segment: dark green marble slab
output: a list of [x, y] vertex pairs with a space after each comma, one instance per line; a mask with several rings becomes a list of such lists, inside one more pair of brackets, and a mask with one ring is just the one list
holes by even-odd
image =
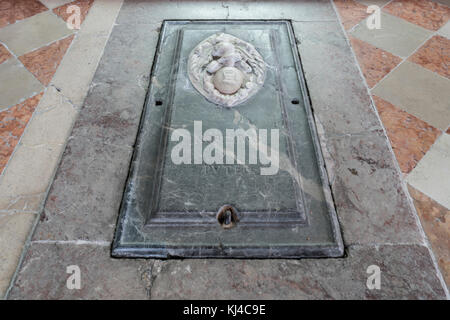
[[[291, 25], [286, 21], [165, 21], [162, 28], [145, 108], [121, 208], [112, 251], [114, 257], [252, 257], [256, 258], [291, 257], [337, 257], [343, 255], [343, 245], [309, 103], [306, 87]], [[218, 106], [205, 99], [190, 83], [187, 73], [187, 60], [192, 49], [205, 38], [217, 32], [228, 33], [254, 45], [266, 63], [266, 78], [263, 88], [248, 100], [233, 108]], [[186, 129], [194, 137], [194, 124], [201, 122], [201, 131], [214, 128], [225, 134], [227, 130], [267, 129], [269, 142], [271, 129], [279, 131], [279, 168], [274, 175], [261, 175], [261, 169], [270, 166], [262, 163], [249, 164], [247, 152], [245, 164], [218, 164], [194, 163], [194, 144], [192, 140], [192, 162], [188, 164], [174, 164], [170, 153], [178, 142], [170, 139], [175, 129]], [[218, 210], [225, 205], [231, 205], [236, 213], [237, 220], [233, 228], [223, 228], [217, 218]], [[209, 144], [203, 141], [202, 149]]]

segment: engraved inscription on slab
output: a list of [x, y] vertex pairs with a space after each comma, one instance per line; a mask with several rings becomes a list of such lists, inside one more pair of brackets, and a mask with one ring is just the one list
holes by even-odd
[[195, 88], [205, 97], [210, 101], [217, 104], [229, 107], [233, 107], [242, 103], [257, 92], [262, 86], [264, 82], [265, 72], [265, 64], [261, 56], [253, 45], [229, 34], [219, 33], [210, 36], [197, 45], [192, 51], [189, 57], [188, 70], [189, 78]]

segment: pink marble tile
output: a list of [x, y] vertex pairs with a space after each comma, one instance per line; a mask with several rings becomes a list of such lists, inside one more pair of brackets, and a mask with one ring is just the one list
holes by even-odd
[[92, 5], [94, 1], [95, 0], [77, 0], [64, 5], [53, 9], [53, 12], [59, 16], [65, 21], [69, 18], [72, 13], [67, 13], [67, 8], [72, 5], [76, 5], [80, 7], [80, 12], [81, 14], [80, 19], [80, 23], [82, 24]]
[[340, 16], [340, 18], [346, 31], [350, 29], [361, 21], [369, 15], [366, 11], [367, 11], [367, 6], [364, 5], [353, 0], [333, 0]]
[[38, 13], [43, 12], [49, 10], [42, 3], [36, 0], [0, 0], [0, 28], [13, 23], [20, 20], [30, 17]]
[[409, 191], [412, 198], [423, 227], [426, 234], [431, 243], [433, 251], [438, 261], [441, 271], [448, 286], [450, 286], [450, 210], [446, 208], [416, 189], [409, 185], [408, 186]]
[[399, 109], [390, 103], [376, 96], [373, 96], [374, 101], [381, 118], [383, 124], [386, 129], [388, 136], [400, 167], [403, 173], [408, 173], [412, 171], [441, 133], [441, 131], [431, 126], [425, 122], [406, 112]]
[[366, 42], [350, 36], [350, 40], [363, 73], [370, 88], [374, 87], [377, 83], [402, 61], [402, 59], [386, 51], [371, 45]]
[[409, 58], [409, 60], [426, 68], [441, 75], [450, 79], [450, 40], [442, 36], [436, 35], [426, 42], [414, 55]]
[[0, 112], [0, 174], [1, 174], [25, 129], [26, 126], [33, 113], [43, 94], [42, 92], [4, 111]]
[[12, 57], [11, 53], [7, 50], [8, 49], [1, 44], [0, 45], [0, 64], [6, 61], [7, 60], [11, 57]]
[[47, 85], [49, 84], [64, 55], [71, 43], [74, 37], [74, 34], [61, 40], [56, 41], [49, 45], [36, 50], [19, 57], [19, 59], [24, 65], [42, 84]]
[[446, 6], [430, 0], [395, 0], [383, 8], [384, 11], [427, 29], [436, 31], [442, 27], [450, 18], [450, 8]]

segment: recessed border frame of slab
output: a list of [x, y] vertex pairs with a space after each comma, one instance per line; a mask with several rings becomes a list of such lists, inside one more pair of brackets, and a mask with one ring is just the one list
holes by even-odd
[[[261, 243], [243, 240], [240, 244], [228, 240], [233, 237], [229, 231], [213, 233], [214, 228], [221, 228], [214, 218], [215, 227], [211, 222], [210, 216], [216, 213], [202, 212], [201, 216], [208, 215], [196, 224], [188, 223], [192, 219], [187, 218], [185, 227], [179, 224], [162, 223], [159, 231], [154, 230], [158, 226], [142, 212], [142, 208], [135, 204], [141, 200], [129, 200], [147, 196], [135, 190], [141, 176], [152, 176], [151, 172], [140, 172], [135, 162], [140, 161], [140, 153], [149, 154], [144, 149], [146, 144], [138, 137], [126, 188], [124, 194], [112, 249], [112, 257], [171, 258], [175, 257], [190, 258], [291, 258], [314, 257], [341, 257], [343, 253], [343, 243], [319, 141], [316, 130], [305, 80], [293, 29], [289, 20], [277, 20], [165, 20], [162, 26], [152, 70], [152, 78], [158, 78], [157, 83], [163, 81], [157, 77], [159, 66], [163, 50], [162, 43], [166, 44], [166, 30], [196, 26], [210, 26], [213, 30], [217, 25], [238, 26], [268, 27], [279, 28], [287, 33], [287, 51], [291, 47], [295, 71], [302, 97], [306, 117], [313, 146], [322, 193], [320, 197], [325, 204], [326, 212], [314, 214], [325, 216], [317, 219], [306, 219], [306, 223], [296, 227], [301, 229], [291, 234], [299, 240], [292, 239], [276, 242], [276, 235], [282, 232], [283, 222], [281, 217], [273, 223], [271, 231], [260, 231]], [[149, 88], [144, 111], [141, 121], [140, 128], [148, 126], [156, 120], [150, 114], [161, 94], [152, 82]], [[176, 226], [181, 232], [187, 228], [205, 228], [205, 222], [209, 226], [210, 238], [218, 238], [211, 243], [198, 236], [179, 237], [172, 231]], [[182, 37], [177, 37], [173, 40], [175, 48], [174, 57], [180, 48], [179, 41]], [[253, 228], [271, 227], [271, 223], [258, 223]], [[284, 228], [290, 229], [297, 226], [284, 224]], [[245, 228], [246, 224], [242, 221], [237, 228]], [[178, 59], [174, 58], [171, 60], [178, 64]], [[173, 85], [169, 85], [170, 91], [174, 90]], [[277, 224], [281, 230], [273, 229]], [[171, 98], [169, 102], [166, 108], [170, 108]], [[157, 220], [165, 220], [158, 215]], [[262, 241], [265, 235], [268, 241]], [[169, 93], [165, 93], [169, 97], [173, 96]], [[177, 222], [181, 215], [177, 214]], [[245, 216], [252, 216], [249, 212]], [[191, 234], [196, 234], [195, 229]], [[174, 74], [170, 78], [175, 79]], [[246, 229], [240, 229], [242, 233]]]

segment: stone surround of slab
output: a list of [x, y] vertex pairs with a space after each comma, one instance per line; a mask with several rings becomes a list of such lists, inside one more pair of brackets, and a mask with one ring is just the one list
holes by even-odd
[[[10, 299], [103, 298], [209, 298], [265, 298], [420, 299], [445, 299], [448, 293], [404, 185], [388, 141], [341, 26], [329, 1], [307, 1], [305, 10], [300, 10], [294, 2], [265, 3], [258, 10], [258, 18], [292, 19], [328, 172], [345, 243], [347, 256], [340, 259], [268, 260], [119, 260], [110, 258], [109, 247], [113, 234], [141, 112], [143, 107], [160, 23], [163, 19], [194, 19], [203, 17], [221, 19], [254, 17], [253, 3], [231, 2], [225, 7], [220, 3], [207, 2], [203, 10], [197, 10], [194, 2], [177, 2], [178, 10], [163, 1], [126, 1], [120, 12], [80, 114], [63, 155], [62, 162], [47, 198], [46, 204], [9, 294]], [[93, 283], [86, 282], [81, 290], [67, 290], [66, 285], [66, 266], [79, 263], [84, 279], [96, 279]], [[382, 273], [382, 290], [366, 289], [367, 267], [373, 264], [380, 266]], [[126, 63], [116, 64], [118, 54], [127, 57]]]

